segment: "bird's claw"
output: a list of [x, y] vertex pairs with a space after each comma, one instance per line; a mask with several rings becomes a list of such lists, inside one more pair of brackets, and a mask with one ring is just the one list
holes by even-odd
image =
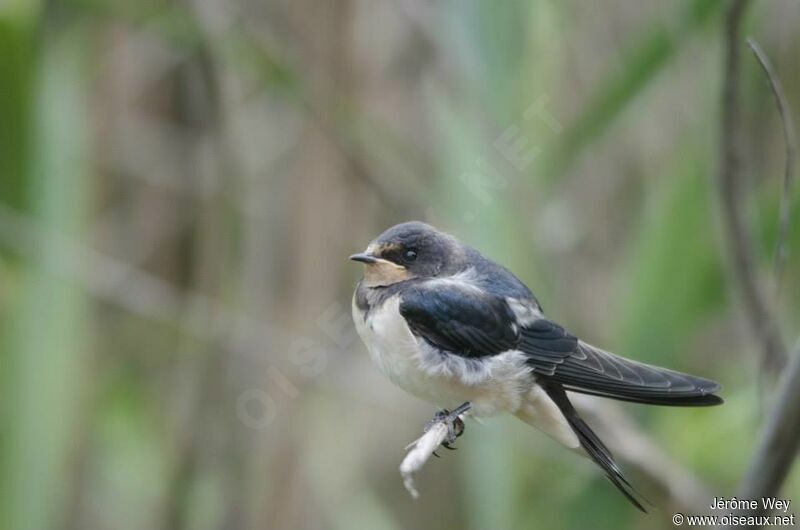
[[444, 423], [448, 429], [447, 438], [442, 442], [442, 446], [449, 450], [457, 450], [453, 445], [458, 437], [462, 435], [465, 427], [463, 420], [459, 417], [463, 410], [456, 409], [452, 412], [446, 409], [443, 409], [436, 412], [432, 420], [427, 423], [424, 430], [426, 432], [437, 423]]

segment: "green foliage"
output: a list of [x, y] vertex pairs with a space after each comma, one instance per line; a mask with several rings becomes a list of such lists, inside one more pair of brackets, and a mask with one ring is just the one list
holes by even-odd
[[621, 350], [634, 357], [657, 364], [664, 364], [674, 358], [689, 360], [692, 354], [686, 349], [695, 332], [703, 328], [708, 319], [719, 312], [726, 297], [714, 213], [713, 183], [708, 180], [710, 169], [692, 155], [692, 148], [686, 148], [684, 158], [666, 171], [667, 175], [659, 179], [650, 196], [645, 199], [641, 225], [630, 250], [624, 275], [625, 294], [619, 315]]
[[676, 56], [685, 44], [685, 40], [704, 27], [714, 16], [719, 15], [724, 4], [711, 0], [692, 0], [683, 4], [685, 10], [671, 26], [657, 22], [643, 31], [641, 37], [632, 42], [629, 50], [623, 58], [621, 67], [604, 81], [574, 123], [565, 132], [550, 158], [546, 159], [542, 173], [555, 177], [562, 175], [590, 143], [597, 139], [652, 81]]
[[16, 15], [3, 16], [0, 10], [0, 78], [3, 84], [0, 93], [0, 171], [0, 195], [8, 205], [21, 210], [26, 206], [25, 176], [28, 172], [31, 100], [33, 65], [35, 61], [32, 20], [26, 16]]

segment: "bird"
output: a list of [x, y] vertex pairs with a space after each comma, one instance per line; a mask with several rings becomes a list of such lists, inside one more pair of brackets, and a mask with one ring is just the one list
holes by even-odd
[[380, 371], [396, 386], [440, 408], [433, 420], [445, 420], [450, 429], [444, 445], [449, 448], [463, 430], [462, 416], [478, 418], [510, 413], [564, 445], [594, 461], [609, 479], [635, 507], [644, 512], [643, 496], [629, 483], [612, 453], [573, 407], [568, 391], [635, 403], [674, 406], [707, 406], [721, 404], [720, 385], [712, 380], [627, 359], [586, 343], [543, 314], [542, 307], [530, 289], [514, 273], [452, 236], [418, 220], [392, 226], [367, 245], [366, 250], [349, 258], [364, 265], [363, 277], [358, 281], [352, 300], [352, 315], [357, 332]]

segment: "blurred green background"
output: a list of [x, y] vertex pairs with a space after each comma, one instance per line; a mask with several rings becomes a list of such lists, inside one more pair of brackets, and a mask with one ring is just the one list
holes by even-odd
[[[732, 495], [751, 455], [775, 382], [759, 376], [759, 347], [750, 339], [728, 277], [714, 178], [718, 157], [724, 2], [713, 0], [580, 2], [223, 0], [3, 0], [0, 11], [0, 529], [434, 529], [671, 528], [672, 512], [698, 513], [716, 494]], [[371, 364], [349, 320], [350, 295], [361, 269], [346, 260], [383, 229], [413, 218], [447, 229], [514, 270], [537, 294], [549, 315], [590, 342], [630, 357], [722, 381], [726, 406], [710, 409], [677, 409], [578, 401], [637, 485], [655, 505], [648, 516], [637, 513], [593, 466], [513, 419], [470, 423], [457, 451], [430, 463], [419, 476], [420, 501], [406, 495], [396, 470], [404, 450], [435, 410], [388, 384]], [[755, 239], [759, 272], [769, 286], [784, 158], [781, 125], [762, 72], [749, 52], [743, 51], [744, 152], [747, 219]], [[800, 107], [800, 5], [794, 0], [755, 2], [746, 19], [745, 34], [755, 36], [772, 60], [794, 110]], [[777, 308], [789, 343], [800, 328], [800, 230], [794, 230]], [[800, 499], [800, 474], [792, 473], [783, 497]]]

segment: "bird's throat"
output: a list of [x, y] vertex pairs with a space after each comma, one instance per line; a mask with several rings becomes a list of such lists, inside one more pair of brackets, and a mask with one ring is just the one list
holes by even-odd
[[386, 260], [380, 260], [375, 263], [365, 266], [364, 283], [367, 287], [382, 287], [390, 285], [410, 279], [411, 275], [406, 268]]

